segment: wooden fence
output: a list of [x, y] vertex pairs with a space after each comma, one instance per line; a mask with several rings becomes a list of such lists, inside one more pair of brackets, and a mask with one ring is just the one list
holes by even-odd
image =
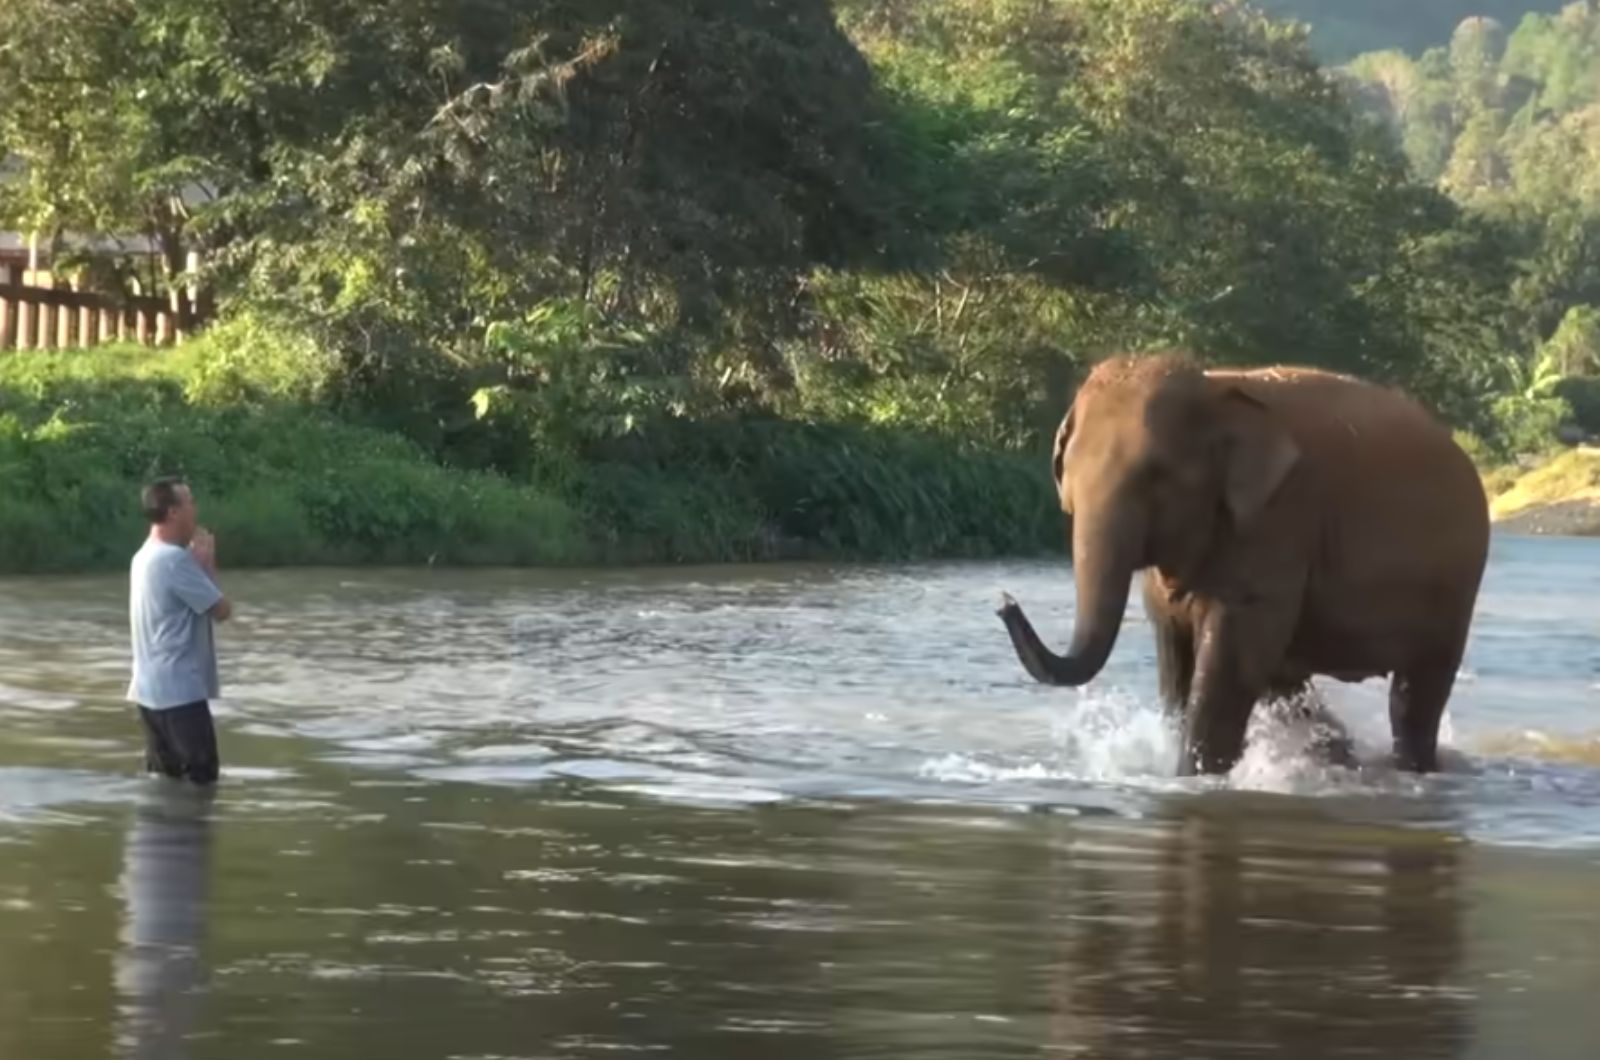
[[0, 351], [83, 348], [115, 342], [136, 342], [142, 345], [172, 345], [183, 341], [201, 321], [201, 312], [188, 296], [175, 292], [170, 299], [150, 297], [127, 298], [80, 290], [75, 283], [68, 287], [0, 282]]

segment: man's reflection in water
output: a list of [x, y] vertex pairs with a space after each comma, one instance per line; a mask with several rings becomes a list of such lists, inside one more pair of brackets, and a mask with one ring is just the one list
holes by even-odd
[[124, 866], [120, 881], [126, 909], [114, 979], [119, 997], [118, 1055], [125, 1058], [176, 1060], [187, 1056], [184, 1038], [193, 1031], [205, 971], [200, 952], [207, 918], [212, 790], [152, 780], [136, 806], [124, 854]]

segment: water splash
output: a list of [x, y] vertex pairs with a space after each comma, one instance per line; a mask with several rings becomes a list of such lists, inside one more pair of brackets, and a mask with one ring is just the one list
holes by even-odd
[[[1289, 703], [1270, 702], [1257, 705], [1248, 724], [1244, 752], [1228, 776], [1229, 786], [1239, 790], [1306, 795], [1339, 792], [1362, 786], [1361, 765], [1378, 761], [1374, 751], [1333, 708], [1324, 703], [1325, 716], [1295, 711]], [[1332, 751], [1333, 744], [1347, 742], [1352, 761], [1339, 762]]]
[[[1158, 792], [1218, 787], [1237, 790], [1305, 795], [1331, 795], [1405, 788], [1391, 766], [1386, 706], [1380, 709], [1371, 696], [1320, 697], [1321, 713], [1297, 710], [1287, 702], [1263, 702], [1252, 712], [1242, 758], [1224, 778], [1181, 778], [1176, 775], [1181, 749], [1180, 722], [1156, 704], [1125, 691], [1081, 691], [1075, 704], [1058, 712], [1051, 722], [1052, 744], [1044, 755], [1003, 748], [962, 750], [927, 757], [917, 770], [920, 778], [948, 784], [1005, 786], [1021, 782], [1065, 782]], [[1447, 770], [1459, 771], [1465, 758], [1450, 748], [1452, 734], [1447, 715], [1440, 728], [1442, 766]], [[1348, 747], [1348, 756], [1337, 753], [1341, 741]]]
[[1106, 782], [1122, 782], [1141, 779], [1168, 778], [1174, 775], [1182, 744], [1176, 722], [1166, 717], [1160, 708], [1125, 692], [1112, 692], [1082, 695], [1079, 708], [1058, 718], [1054, 727], [1057, 752], [1062, 758], [1073, 763], [1072, 772], [1078, 780]]

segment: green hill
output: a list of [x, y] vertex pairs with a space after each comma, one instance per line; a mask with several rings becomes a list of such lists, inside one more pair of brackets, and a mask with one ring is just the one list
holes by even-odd
[[1566, 5], [1564, 0], [1373, 0], [1256, 0], [1256, 5], [1271, 14], [1299, 19], [1312, 27], [1311, 42], [1326, 61], [1341, 62], [1366, 51], [1396, 48], [1414, 54], [1447, 42], [1456, 26], [1466, 18], [1486, 15], [1513, 29], [1526, 13], [1554, 13]]

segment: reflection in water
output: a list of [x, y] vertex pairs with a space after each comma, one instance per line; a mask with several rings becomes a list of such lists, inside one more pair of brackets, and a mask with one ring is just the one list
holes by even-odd
[[[1317, 768], [1269, 730], [1246, 768], [1215, 784], [1172, 779], [1170, 733], [1151, 698], [1153, 647], [1138, 613], [1098, 687], [1069, 695], [1025, 683], [991, 609], [999, 585], [1025, 585], [1055, 629], [1071, 628], [1071, 583], [1055, 564], [696, 572], [277, 572], [240, 575], [253, 605], [235, 636], [223, 712], [235, 781], [218, 790], [217, 817], [190, 788], [139, 779], [125, 703], [125, 593], [112, 578], [4, 581], [0, 595], [0, 1060], [100, 1057], [342, 1058], [686, 1056], [701, 1060], [1088, 1057], [1390, 1056], [1499, 1060], [1598, 1056], [1600, 777], [1592, 754], [1555, 755], [1593, 732], [1593, 601], [1600, 590], [1600, 547], [1501, 541], [1451, 725], [1460, 768], [1432, 778]], [[1341, 685], [1334, 706], [1368, 746], [1388, 746], [1386, 692]], [[1494, 845], [1506, 841], [1570, 849], [1546, 855]], [[126, 838], [125, 803], [141, 798]]]
[[206, 926], [211, 841], [210, 826], [211, 791], [154, 779], [138, 801], [126, 843], [121, 885], [126, 911], [115, 968], [116, 989], [122, 1000], [119, 1008], [118, 1055], [131, 1060], [179, 1060], [189, 1055], [183, 1040], [193, 1031], [205, 975], [201, 952]]
[[[1485, 971], [1466, 964], [1466, 901], [1461, 892], [1462, 846], [1436, 833], [1343, 826], [1314, 810], [1286, 810], [1282, 801], [1228, 797], [1172, 803], [1161, 819], [1146, 823], [1038, 818], [1010, 827], [987, 827], [975, 816], [916, 836], [909, 820], [867, 822], [850, 842], [862, 851], [848, 934], [855, 942], [834, 973], [846, 1035], [838, 1042], [838, 1056], [1063, 1056], [1151, 1058], [1269, 1056], [1344, 1057], [1387, 1055], [1463, 1058], [1473, 1042]], [[870, 869], [875, 855], [888, 862], [882, 842], [896, 851], [893, 872]], [[1526, 1056], [1549, 1056], [1530, 1041]]]
[[[0, 1057], [97, 1057], [113, 1011], [118, 1056], [426, 1060], [452, 1056], [581, 1058], [646, 1053], [709, 1060], [1086, 1057], [1396, 1056], [1472, 1060], [1600, 1056], [1600, 1028], [1589, 1018], [1598, 974], [1593, 867], [1571, 856], [1492, 855], [1430, 831], [1357, 824], [1308, 801], [1232, 794], [1172, 800], [1150, 821], [881, 805], [691, 811], [579, 789], [572, 800], [450, 785], [345, 787], [336, 803], [302, 779], [223, 789], [217, 819], [177, 786], [153, 785], [125, 845], [123, 950], [116, 958], [117, 1005], [74, 988], [82, 976], [15, 1010], [38, 1021], [11, 1034], [0, 1019]], [[15, 936], [48, 936], [51, 956], [106, 952], [110, 918], [51, 925], [45, 887], [7, 887], [12, 876], [79, 884], [85, 899], [113, 907], [115, 869], [58, 856], [36, 839], [72, 830], [46, 825], [14, 834], [33, 858], [0, 858], [0, 895], [40, 901], [3, 922]], [[211, 820], [226, 821], [228, 842], [209, 853]]]
[[1191, 1048], [1207, 1056], [1274, 1055], [1288, 1047], [1304, 1057], [1359, 1055], [1383, 1042], [1404, 1043], [1405, 1056], [1458, 1056], [1471, 1038], [1473, 993], [1462, 986], [1463, 906], [1458, 893], [1459, 845], [1443, 837], [1407, 832], [1384, 834], [1375, 842], [1310, 844], [1235, 809], [1217, 809], [1202, 801], [1180, 809], [1152, 851], [1148, 890], [1127, 873], [1093, 857], [1071, 859], [1062, 874], [1075, 900], [1065, 906], [1064, 958], [1056, 967], [1054, 1038], [1089, 1055], [1176, 1056]]

